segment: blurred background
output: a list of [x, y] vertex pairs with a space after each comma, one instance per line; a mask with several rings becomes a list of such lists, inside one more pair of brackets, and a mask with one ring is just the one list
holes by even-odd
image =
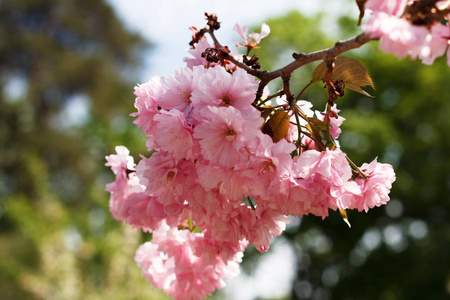
[[[128, 115], [134, 111], [133, 86], [156, 75], [168, 76], [181, 66], [190, 38], [189, 26], [204, 27], [203, 16], [204, 11], [217, 13], [224, 27], [217, 33], [222, 42], [234, 48], [232, 29], [235, 23], [253, 26], [256, 33], [265, 21], [272, 31], [262, 42], [257, 54], [264, 69], [272, 70], [291, 61], [291, 52], [309, 52], [332, 46], [336, 40], [352, 37], [361, 31], [355, 25], [358, 11], [353, 1], [274, 1], [229, 1], [225, 4], [218, 1], [186, 1], [52, 0], [0, 0], [0, 299], [170, 299], [143, 279], [133, 259], [135, 249], [149, 238], [112, 219], [108, 207], [109, 196], [104, 190], [105, 184], [113, 180], [112, 173], [104, 165], [104, 156], [114, 152], [115, 145], [126, 145], [136, 159], [146, 151], [143, 137]], [[336, 211], [324, 220], [311, 216], [293, 219], [284, 235], [276, 239], [268, 254], [260, 254], [252, 246], [246, 251], [241, 276], [229, 282], [227, 288], [214, 294], [211, 299], [445, 299], [450, 298], [450, 159], [450, 116], [450, 70], [444, 57], [431, 66], [381, 53], [374, 42], [346, 54], [363, 60], [375, 82], [374, 99], [349, 91], [337, 104], [346, 120], [339, 140], [344, 151], [359, 165], [374, 159], [393, 164], [397, 174], [389, 204], [365, 213], [347, 212], [353, 228], [349, 229]], [[326, 91], [317, 82], [303, 94], [320, 112], [325, 107]], [[298, 70], [293, 80], [292, 89], [297, 93], [309, 82], [315, 64]], [[275, 81], [270, 88], [275, 91], [281, 84]]]

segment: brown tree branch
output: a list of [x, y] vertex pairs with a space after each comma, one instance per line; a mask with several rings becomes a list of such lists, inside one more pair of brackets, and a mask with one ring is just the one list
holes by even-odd
[[339, 41], [332, 47], [314, 52], [310, 53], [299, 53], [301, 54], [294, 53], [293, 55], [294, 61], [284, 67], [274, 71], [270, 72], [261, 72], [260, 76], [257, 77], [261, 79], [258, 91], [256, 97], [258, 100], [262, 95], [263, 89], [270, 81], [276, 78], [290, 74], [297, 69], [309, 63], [321, 60], [331, 60], [340, 54], [350, 50], [358, 48], [368, 42], [372, 40], [368, 34], [363, 33], [355, 37], [344, 41]]
[[[247, 73], [257, 77], [260, 78], [261, 73], [265, 73], [258, 70], [256, 70], [248, 66], [244, 63], [239, 61], [232, 56], [233, 55], [228, 54], [226, 58], [226, 59], [234, 64], [238, 67], [246, 71]], [[217, 39], [214, 33], [214, 29], [210, 28], [209, 27], [208, 31], [214, 43], [215, 47], [219, 49], [223, 47]]]
[[[337, 41], [333, 47], [309, 53], [295, 53], [292, 55], [295, 60], [284, 67], [271, 72], [256, 70], [235, 59], [232, 55], [227, 55], [226, 59], [234, 64], [238, 67], [245, 70], [248, 73], [260, 79], [259, 87], [257, 91], [255, 101], [262, 97], [263, 91], [266, 85], [271, 81], [279, 77], [287, 77], [291, 75], [293, 71], [303, 66], [316, 61], [323, 60], [332, 60], [340, 54], [350, 50], [358, 48], [370, 41], [373, 40], [368, 34], [363, 33], [355, 37], [344, 41]], [[210, 28], [209, 27], [208, 32], [213, 40], [216, 47], [221, 48], [222, 46], [215, 36], [214, 29]]]

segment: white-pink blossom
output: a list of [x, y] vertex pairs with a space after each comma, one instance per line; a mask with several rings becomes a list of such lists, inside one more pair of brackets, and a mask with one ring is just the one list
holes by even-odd
[[192, 69], [195, 66], [201, 66], [205, 67], [214, 65], [216, 64], [210, 63], [203, 57], [202, 58], [202, 54], [207, 48], [211, 48], [213, 47], [206, 39], [202, 39], [197, 43], [195, 44], [195, 48], [188, 49], [187, 52], [194, 58], [190, 57], [186, 57], [182, 60], [187, 63], [186, 64], [187, 67]]
[[244, 43], [241, 43], [235, 40], [235, 43], [236, 47], [248, 47], [255, 48], [256, 45], [260, 42], [262, 38], [267, 37], [270, 32], [270, 28], [267, 24], [263, 23], [261, 27], [261, 29], [260, 33], [254, 33], [248, 34], [248, 27], [246, 26], [241, 27], [239, 24], [236, 24], [233, 29], [233, 31], [237, 33], [241, 38], [243, 42]]
[[367, 0], [364, 5], [365, 8], [368, 9], [372, 10], [374, 12], [384, 12], [384, 13], [398, 17], [401, 17], [405, 10], [408, 0]]
[[419, 54], [419, 57], [424, 64], [429, 65], [433, 64], [434, 60], [439, 57], [443, 56], [447, 49], [449, 43], [450, 31], [449, 24], [444, 25], [437, 23], [432, 26], [430, 31], [427, 36], [423, 46]]

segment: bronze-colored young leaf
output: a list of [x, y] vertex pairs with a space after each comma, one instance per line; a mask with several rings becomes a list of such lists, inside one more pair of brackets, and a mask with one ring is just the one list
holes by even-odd
[[341, 216], [346, 224], [350, 227], [348, 228], [351, 228], [351, 224], [350, 223], [345, 209], [340, 209], [340, 212]]
[[321, 132], [323, 132], [327, 130], [327, 125], [322, 121], [316, 118], [308, 118], [308, 121], [307, 128], [314, 140], [315, 146], [316, 144], [316, 149], [320, 149], [320, 146], [316, 143], [320, 143], [321, 140], [322, 142], [322, 136]]
[[264, 106], [260, 108], [261, 114], [261, 115], [264, 119], [265, 120], [269, 117], [273, 110], [273, 107], [268, 106]]
[[[307, 126], [308, 131], [312, 134], [311, 135], [315, 141], [315, 145], [316, 143], [316, 141], [321, 141], [321, 136], [320, 132], [315, 126], [310, 123], [308, 123]], [[317, 148], [318, 148], [317, 144], [316, 147]]]
[[[342, 80], [347, 88], [367, 96], [372, 97], [372, 96], [361, 88], [365, 86], [371, 86], [374, 90], [375, 88], [374, 84], [365, 67], [360, 61], [354, 58], [342, 56], [338, 56], [335, 60], [335, 67], [331, 79], [334, 81], [338, 81]], [[317, 82], [322, 80], [325, 75], [326, 71], [326, 63], [322, 61], [316, 68], [313, 73], [312, 82]]]
[[288, 116], [289, 111], [276, 111], [269, 120], [268, 122], [273, 134], [272, 137], [273, 142], [277, 142], [282, 139], [286, 137], [288, 132], [289, 126], [290, 126], [289, 115]]
[[312, 82], [317, 82], [322, 81], [323, 78], [326, 72], [326, 65], [325, 61], [322, 61], [319, 65], [318, 64], [313, 72], [312, 78]]
[[[307, 128], [311, 135], [313, 139], [317, 149], [321, 148], [320, 147], [317, 143], [320, 143], [321, 139], [322, 141], [321, 131], [316, 127], [315, 123], [310, 120], [307, 125]], [[313, 119], [315, 118], [311, 118], [309, 119]], [[321, 127], [320, 125], [319, 127]]]
[[326, 123], [322, 121], [317, 118], [313, 117], [309, 117], [308, 120], [309, 123], [314, 125], [315, 129], [316, 127], [318, 131], [326, 131], [327, 129], [327, 125]]

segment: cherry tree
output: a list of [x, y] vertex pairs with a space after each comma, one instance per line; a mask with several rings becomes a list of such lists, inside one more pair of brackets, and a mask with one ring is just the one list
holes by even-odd
[[[184, 59], [186, 67], [176, 70], [172, 76], [151, 78], [148, 82], [135, 87], [135, 123], [147, 138], [146, 144], [148, 151], [136, 165], [127, 148], [118, 145], [116, 153], [105, 158], [117, 178], [105, 188], [111, 193], [110, 207], [113, 217], [143, 231], [152, 233], [152, 239], [137, 250], [135, 258], [144, 277], [176, 299], [200, 299], [225, 286], [225, 280], [238, 274], [244, 249], [252, 244], [262, 253], [269, 249], [272, 237], [281, 235], [289, 221], [288, 216], [302, 216], [310, 214], [326, 218], [330, 211], [339, 211], [343, 219], [350, 225], [346, 210], [368, 211], [389, 202], [389, 193], [396, 176], [391, 165], [374, 160], [359, 166], [340, 149], [339, 138], [344, 120], [337, 107], [347, 88], [370, 97], [363, 87], [374, 85], [364, 65], [359, 60], [340, 55], [374, 40], [380, 40], [380, 50], [402, 57], [419, 58], [425, 64], [432, 64], [435, 58], [448, 54], [450, 1], [357, 0], [361, 21], [365, 13], [371, 14], [368, 21], [361, 25], [362, 33], [348, 40], [336, 42], [333, 47], [310, 53], [292, 53], [293, 61], [282, 68], [272, 71], [264, 70], [252, 52], [263, 38], [270, 38], [270, 27], [263, 23], [260, 33], [249, 33], [246, 26], [235, 25], [234, 29], [239, 39], [235, 41], [236, 48], [245, 48], [245, 55], [221, 44], [214, 33], [221, 28], [216, 14], [206, 14], [207, 25], [200, 29], [191, 26], [193, 34], [188, 57]], [[303, 92], [315, 82], [322, 82], [326, 91], [324, 106], [317, 111], [310, 102], [302, 98]], [[320, 61], [303, 89], [297, 93], [290, 85], [291, 74], [299, 68]], [[282, 80], [282, 90], [270, 91], [267, 84], [274, 80]]]

